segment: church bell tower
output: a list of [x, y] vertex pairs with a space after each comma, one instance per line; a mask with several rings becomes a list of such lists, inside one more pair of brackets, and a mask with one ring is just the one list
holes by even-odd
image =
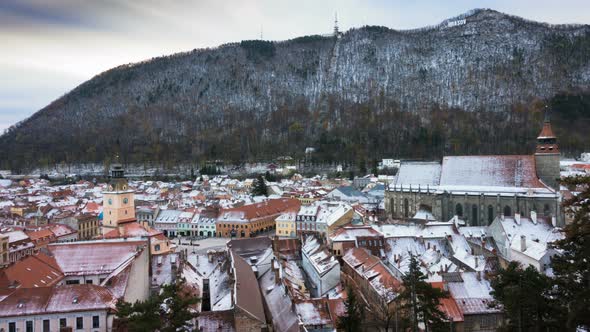
[[110, 180], [106, 191], [103, 192], [103, 214], [102, 235], [116, 228], [121, 224], [135, 221], [134, 191], [129, 189], [127, 180], [124, 175], [124, 168], [119, 162], [112, 165], [110, 172]]
[[560, 155], [559, 148], [557, 144], [557, 139], [552, 130], [548, 112], [546, 112], [542, 130], [541, 131], [537, 138], [537, 143], [535, 155], [535, 160], [537, 176], [547, 185], [557, 190], [560, 188], [557, 180], [560, 176]]

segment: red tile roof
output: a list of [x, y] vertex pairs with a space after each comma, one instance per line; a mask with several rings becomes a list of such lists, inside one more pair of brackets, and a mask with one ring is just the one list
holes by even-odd
[[41, 287], [48, 287], [53, 285], [62, 280], [64, 276], [54, 259], [43, 252], [37, 254], [26, 258], [13, 264], [2, 271], [7, 277], [9, 281], [18, 283], [18, 287], [26, 288]]
[[288, 211], [298, 211], [302, 203], [298, 199], [288, 198], [282, 198], [278, 199], [271, 199], [264, 202], [254, 204], [244, 205], [244, 206], [221, 210], [221, 218], [227, 213], [235, 214], [236, 213], [241, 213], [246, 220], [249, 220], [266, 217], [279, 214]]
[[27, 231], [26, 233], [32, 241], [35, 241], [39, 239], [48, 237], [49, 238], [54, 237], [54, 233], [51, 230], [47, 229], [38, 229], [40, 230], [32, 231]]
[[19, 288], [5, 298], [0, 303], [0, 317], [6, 317], [23, 316], [43, 314], [73, 312], [114, 309], [115, 299], [111, 293], [104, 287], [96, 285], [84, 284], [79, 285], [63, 285], [41, 288]]
[[[444, 312], [446, 316], [453, 319], [453, 322], [460, 322], [464, 321], [464, 317], [462, 312], [458, 306], [454, 298], [449, 294], [449, 297], [441, 299], [440, 302], [439, 309]], [[430, 284], [435, 288], [444, 289], [444, 282], [431, 282]]]

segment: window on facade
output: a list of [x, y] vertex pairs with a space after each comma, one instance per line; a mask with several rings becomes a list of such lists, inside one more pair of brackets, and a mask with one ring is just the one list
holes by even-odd
[[66, 284], [70, 285], [75, 284], [80, 284], [80, 281], [77, 279], [73, 280], [68, 280], [67, 279]]
[[455, 215], [460, 216], [458, 217], [463, 217], [463, 208], [461, 204], [456, 204], [455, 211]]
[[404, 217], [407, 218], [409, 217], [409, 202], [407, 198], [405, 199], [404, 200]]
[[478, 208], [476, 204], [473, 204], [472, 207], [472, 225], [477, 226], [479, 225], [478, 216]]
[[104, 282], [105, 278], [100, 278], [99, 280], [99, 284], [102, 284]]
[[544, 204], [544, 216], [549, 216], [550, 214], [550, 208], [549, 204]]
[[504, 207], [503, 211], [503, 215], [506, 216], [511, 216], [512, 214], [510, 206], [508, 206], [508, 205]]
[[33, 321], [26, 321], [25, 326], [25, 331], [28, 332], [33, 332], [34, 328], [33, 330]]
[[100, 327], [100, 323], [99, 316], [93, 316], [92, 319], [92, 327], [94, 328], [98, 328]]
[[86, 280], [86, 284], [93, 284], [93, 280], [89, 279], [91, 280]]
[[60, 328], [65, 328], [67, 325], [67, 319], [65, 318], [60, 318], [59, 323]]
[[76, 317], [76, 329], [81, 329], [85, 328], [83, 326], [83, 317]]
[[50, 332], [50, 321], [49, 319], [45, 319], [44, 321], [43, 319], [43, 332]]
[[493, 221], [495, 216], [494, 215], [494, 209], [492, 205], [489, 205], [487, 210], [488, 217], [487, 215], [488, 225], [490, 225]]
[[8, 325], [8, 331], [11, 332], [16, 332], [16, 323], [14, 322], [10, 322]]

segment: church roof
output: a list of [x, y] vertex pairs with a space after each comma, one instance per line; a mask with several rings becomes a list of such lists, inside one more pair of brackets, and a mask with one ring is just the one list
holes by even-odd
[[534, 156], [530, 155], [501, 155], [493, 156], [489, 156], [448, 156], [443, 158], [442, 170], [440, 178], [440, 186], [485, 187], [536, 188], [547, 188], [537, 177]]
[[396, 185], [400, 185], [407, 186], [412, 185], [417, 187], [419, 185], [426, 187], [427, 185], [431, 186], [435, 186], [439, 184], [441, 169], [441, 164], [437, 162], [405, 162], [401, 164], [396, 181]]

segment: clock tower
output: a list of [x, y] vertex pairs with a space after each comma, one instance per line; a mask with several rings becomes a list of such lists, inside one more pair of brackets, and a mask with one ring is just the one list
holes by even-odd
[[134, 191], [129, 189], [127, 180], [124, 175], [124, 170], [121, 164], [115, 162], [110, 169], [111, 175], [107, 188], [103, 193], [103, 210], [102, 233], [103, 235], [116, 228], [121, 224], [136, 221], [134, 201]]

